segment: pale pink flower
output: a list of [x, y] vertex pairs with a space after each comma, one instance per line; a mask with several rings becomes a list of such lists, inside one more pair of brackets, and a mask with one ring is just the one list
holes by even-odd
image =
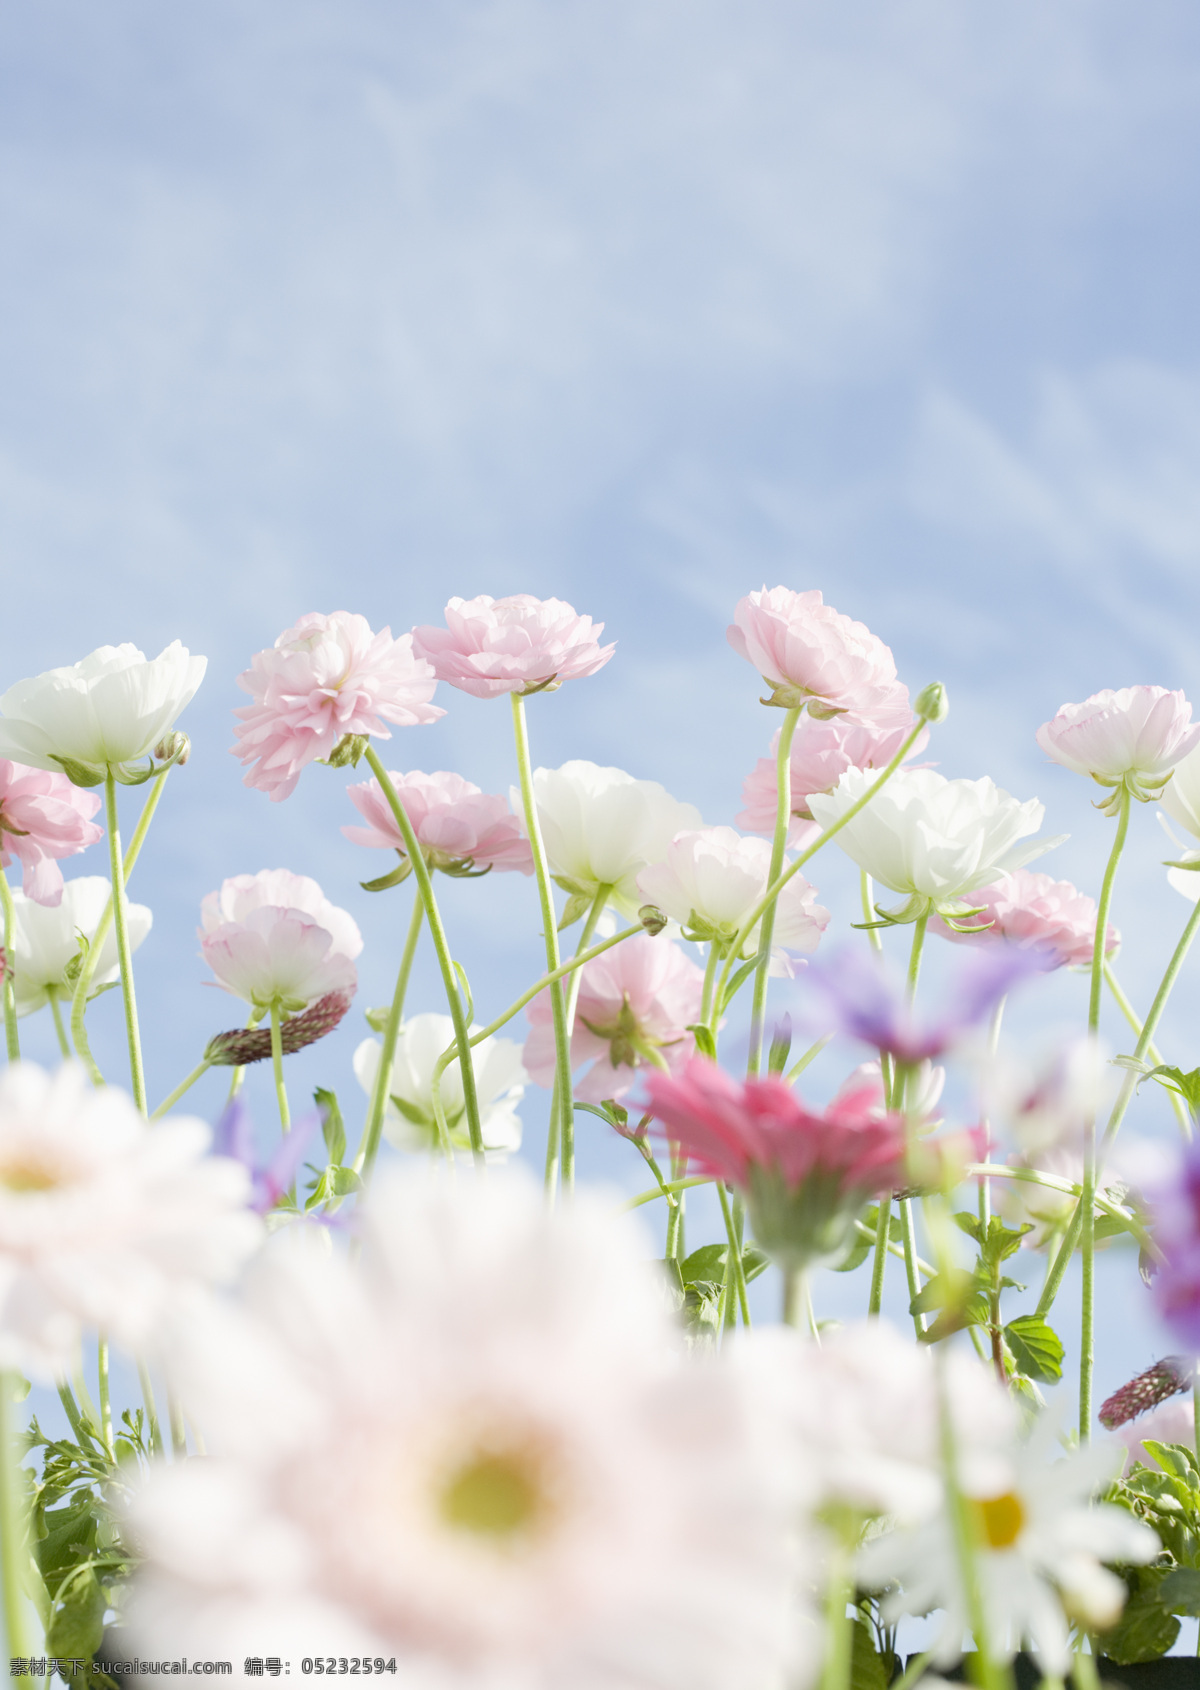
[[0, 1367], [24, 1370], [48, 1382], [74, 1362], [83, 1332], [100, 1329], [129, 1345], [145, 1345], [180, 1294], [203, 1284], [230, 1279], [261, 1239], [260, 1222], [246, 1210], [251, 1185], [245, 1168], [229, 1159], [207, 1156], [211, 1130], [200, 1120], [179, 1117], [150, 1125], [125, 1093], [114, 1087], [93, 1088], [81, 1066], [67, 1063], [53, 1075], [26, 1061], [0, 1071]]
[[805, 1474], [755, 1376], [727, 1360], [683, 1353], [640, 1237], [629, 1234], [604, 1200], [581, 1192], [568, 1210], [548, 1210], [532, 1180], [503, 1169], [481, 1182], [380, 1176], [370, 1190], [362, 1255], [350, 1260], [291, 1228], [253, 1263], [240, 1305], [214, 1299], [177, 1332], [174, 1379], [215, 1452], [206, 1460], [155, 1464], [134, 1502], [131, 1525], [143, 1557], [128, 1620], [141, 1653], [244, 1658], [268, 1645], [295, 1662], [325, 1653], [395, 1657], [403, 1690], [722, 1690], [810, 1684], [819, 1653], [799, 1630], [812, 1611], [809, 1533], [797, 1517]]
[[1101, 785], [1118, 789], [1101, 807], [1114, 814], [1122, 787], [1142, 803], [1159, 797], [1176, 764], [1200, 743], [1200, 724], [1191, 723], [1191, 706], [1182, 693], [1151, 685], [1100, 691], [1080, 704], [1068, 704], [1037, 730], [1037, 742], [1052, 760], [1079, 773], [1088, 774]]
[[883, 728], [912, 721], [907, 690], [898, 680], [891, 650], [865, 627], [824, 604], [820, 590], [799, 593], [784, 587], [764, 589], [739, 600], [728, 634], [729, 644], [755, 667], [773, 691], [769, 702], [788, 708], [808, 706], [809, 713], [823, 718], [847, 713]]
[[91, 820], [101, 806], [100, 796], [75, 785], [64, 775], [0, 759], [0, 867], [7, 868], [15, 855], [22, 865], [24, 894], [39, 904], [57, 908], [63, 896], [63, 878], [57, 860], [76, 854], [102, 838], [103, 830]]
[[[521, 822], [511, 811], [504, 797], [484, 794], [481, 789], [456, 773], [389, 772], [390, 779], [431, 867], [454, 873], [470, 868], [512, 870], [528, 875], [533, 873], [532, 853]], [[382, 789], [376, 780], [348, 787], [348, 796], [368, 823], [368, 827], [342, 827], [343, 835], [362, 846], [394, 849], [407, 861], [405, 841]]]
[[309, 613], [278, 637], [274, 647], [258, 653], [237, 683], [255, 702], [234, 712], [241, 720], [233, 753], [250, 766], [243, 783], [266, 791], [274, 802], [290, 795], [303, 768], [315, 760], [329, 757], [344, 735], [390, 737], [386, 723], [408, 726], [432, 723], [446, 713], [430, 702], [437, 682], [431, 667], [414, 653], [411, 633], [394, 640], [387, 628], [376, 635], [362, 616], [341, 611], [330, 614]]
[[[883, 769], [893, 759], [916, 722], [912, 715], [884, 728], [839, 717], [824, 719], [806, 714], [798, 721], [791, 748], [791, 822], [787, 843], [792, 849], [801, 849], [821, 832], [814, 823], [808, 801], [812, 794], [832, 792], [848, 768]], [[742, 787], [745, 809], [736, 817], [736, 825], [749, 832], [774, 836], [778, 797], [776, 755], [779, 739], [778, 730], [771, 740], [772, 757], [760, 759]], [[914, 743], [911, 755], [916, 755], [928, 741], [927, 727]]]
[[[1049, 875], [1019, 867], [992, 884], [970, 893], [969, 901], [980, 912], [963, 918], [965, 924], [951, 928], [936, 914], [930, 922], [930, 930], [954, 942], [977, 943], [1002, 940], [1043, 951], [1056, 967], [1067, 965], [1091, 966], [1097, 913], [1096, 902], [1067, 881], [1055, 881]], [[1110, 923], [1106, 931], [1105, 954], [1110, 955], [1120, 947], [1120, 934]]]
[[349, 913], [331, 904], [315, 881], [282, 869], [232, 877], [202, 900], [200, 936], [203, 957], [216, 974], [221, 988], [263, 1010], [275, 1003], [288, 1014], [300, 1010], [329, 993], [354, 993], [358, 981], [354, 964], [363, 943], [359, 929]]
[[[638, 934], [583, 967], [571, 1045], [573, 1069], [586, 1062], [594, 1064], [575, 1087], [575, 1095], [588, 1103], [623, 1098], [645, 1067], [661, 1059], [673, 1068], [695, 1052], [694, 1036], [686, 1029], [701, 1019], [704, 972], [677, 947], [664, 938]], [[527, 1071], [537, 1083], [549, 1087], [554, 1080], [555, 1054], [549, 993], [545, 991], [529, 1004], [526, 1011], [532, 1029], [522, 1054]]]
[[600, 648], [597, 638], [604, 628], [559, 599], [540, 600], [527, 594], [518, 594], [496, 600], [485, 594], [470, 600], [452, 597], [445, 610], [448, 627], [423, 626], [413, 629], [414, 651], [431, 664], [438, 678], [477, 697], [488, 698], [507, 693], [525, 694], [556, 689], [563, 681], [592, 675], [611, 658], [615, 645]]
[[836, 1259], [847, 1243], [858, 1211], [869, 1198], [905, 1185], [905, 1132], [900, 1116], [879, 1116], [877, 1087], [869, 1081], [859, 1089], [841, 1094], [823, 1111], [810, 1110], [784, 1080], [774, 1077], [737, 1082], [710, 1060], [694, 1056], [675, 1076], [653, 1071], [646, 1076], [647, 1109], [661, 1122], [666, 1134], [704, 1171], [744, 1192], [758, 1242], [768, 1252], [791, 1267]]
[[[637, 884], [641, 896], [684, 927], [687, 937], [728, 947], [769, 884], [771, 847], [764, 839], [740, 837], [732, 828], [714, 827], [680, 832], [667, 849], [665, 862], [650, 865], [639, 874]], [[785, 952], [811, 953], [816, 950], [830, 913], [815, 902], [816, 890], [798, 874], [787, 883], [777, 901], [774, 932], [776, 971], [792, 973]], [[756, 952], [761, 922], [757, 922], [744, 942], [741, 954], [746, 958]]]

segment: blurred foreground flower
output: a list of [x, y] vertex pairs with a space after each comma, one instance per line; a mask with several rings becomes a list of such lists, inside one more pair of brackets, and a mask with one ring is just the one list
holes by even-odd
[[1160, 1316], [1194, 1353], [1200, 1354], [1200, 1146], [1195, 1142], [1163, 1151], [1151, 1162], [1140, 1185], [1151, 1212], [1153, 1238], [1162, 1255], [1153, 1282], [1153, 1294]]
[[22, 863], [24, 895], [43, 906], [56, 907], [62, 899], [63, 879], [57, 860], [79, 853], [102, 837], [104, 831], [91, 820], [101, 806], [100, 796], [77, 788], [65, 775], [0, 760], [0, 868], [7, 868], [15, 856]]
[[[397, 1039], [383, 1129], [384, 1137], [398, 1148], [408, 1150], [437, 1150], [438, 1138], [432, 1091], [433, 1072], [439, 1058], [454, 1045], [454, 1027], [449, 1015], [425, 1013], [404, 1021]], [[520, 1149], [522, 1129], [517, 1111], [527, 1079], [519, 1045], [507, 1038], [489, 1037], [473, 1047], [472, 1062], [480, 1108], [480, 1119], [484, 1150], [501, 1155]], [[445, 1068], [441, 1082], [441, 1101], [452, 1143], [462, 1150], [470, 1150], [460, 1067], [457, 1056]], [[367, 1095], [373, 1092], [382, 1052], [380, 1041], [370, 1037], [359, 1044], [354, 1054], [354, 1073]]]
[[526, 593], [497, 599], [484, 594], [470, 600], [451, 598], [445, 612], [447, 627], [423, 626], [413, 629], [414, 651], [431, 665], [438, 679], [480, 698], [554, 690], [565, 680], [590, 676], [610, 660], [616, 645], [600, 648], [597, 638], [604, 628], [559, 599], [540, 600]]
[[283, 870], [265, 870], [253, 875], [238, 875], [225, 880], [218, 891], [206, 895], [201, 904], [201, 954], [225, 990], [265, 1012], [273, 1004], [286, 1013], [298, 1011], [331, 993], [353, 996], [358, 982], [353, 959], [361, 953], [363, 942], [358, 927], [348, 913], [330, 903], [314, 880]]
[[205, 673], [207, 659], [193, 656], [176, 640], [150, 661], [134, 645], [102, 646], [74, 666], [53, 669], [14, 685], [0, 699], [0, 756], [34, 767], [66, 774], [76, 785], [98, 785], [110, 770], [120, 779], [144, 776], [132, 766], [151, 754], [193, 697]]
[[[47, 906], [13, 892], [15, 922], [12, 960], [17, 1014], [23, 1017], [43, 1007], [52, 996], [65, 1000], [71, 997], [75, 988], [69, 967], [80, 954], [80, 938], [90, 942], [112, 894], [109, 880], [100, 876], [82, 876], [64, 883], [61, 901], [55, 906]], [[116, 934], [111, 925], [103, 941], [92, 981], [92, 991], [116, 981], [119, 973]], [[148, 935], [153, 919], [151, 910], [142, 904], [127, 904], [127, 927], [131, 951], [136, 950]]]
[[1064, 705], [1057, 715], [1037, 730], [1037, 742], [1052, 760], [1079, 773], [1090, 775], [1100, 785], [1116, 789], [1099, 807], [1114, 815], [1123, 789], [1142, 803], [1160, 797], [1177, 763], [1200, 744], [1200, 724], [1191, 723], [1191, 706], [1182, 692], [1154, 686], [1136, 686], [1118, 690], [1104, 689], [1081, 703]]
[[579, 1196], [568, 1214], [547, 1212], [531, 1182], [496, 1173], [484, 1183], [379, 1178], [369, 1200], [364, 1259], [352, 1263], [288, 1229], [255, 1262], [241, 1309], [210, 1305], [178, 1333], [173, 1373], [184, 1402], [220, 1456], [158, 1468], [134, 1505], [132, 1525], [145, 1558], [129, 1613], [139, 1650], [244, 1658], [270, 1643], [283, 1654], [397, 1656], [400, 1683], [454, 1690], [553, 1690], [654, 1685], [657, 1690], [761, 1690], [810, 1681], [814, 1651], [797, 1646], [804, 1605], [794, 1521], [799, 1481], [773, 1418], [738, 1368], [680, 1355], [664, 1303], [635, 1242], [601, 1205]]
[[302, 769], [315, 760], [329, 757], [344, 736], [391, 737], [386, 723], [407, 726], [433, 723], [446, 713], [431, 702], [437, 681], [430, 666], [414, 654], [410, 633], [393, 640], [389, 627], [376, 634], [362, 616], [342, 611], [329, 614], [309, 613], [279, 636], [273, 648], [257, 653], [237, 684], [255, 700], [234, 712], [240, 719], [233, 751], [248, 768], [243, 784], [266, 791], [274, 802], [286, 798], [294, 789]]
[[[591, 1061], [592, 1066], [574, 1088], [575, 1097], [593, 1103], [624, 1098], [643, 1070], [665, 1066], [674, 1069], [695, 1052], [695, 1041], [689, 1027], [700, 1020], [705, 972], [668, 939], [637, 935], [583, 966], [571, 1044], [572, 1067]], [[526, 1008], [531, 1031], [525, 1045], [524, 1060], [531, 1077], [542, 1086], [554, 1085], [555, 1051], [549, 992], [542, 992]]]
[[17, 1063], [0, 1072], [0, 1367], [20, 1369], [48, 1382], [74, 1364], [83, 1332], [100, 1330], [131, 1346], [152, 1340], [178, 1295], [201, 1284], [230, 1279], [261, 1239], [260, 1223], [246, 1208], [250, 1185], [245, 1169], [229, 1159], [207, 1156], [211, 1130], [200, 1120], [176, 1117], [151, 1127], [123, 1091], [110, 1087], [94, 1089], [81, 1067], [67, 1063], [52, 1076], [32, 1063]]
[[775, 1077], [737, 1082], [711, 1061], [696, 1056], [675, 1077], [653, 1072], [646, 1079], [647, 1109], [700, 1169], [744, 1192], [757, 1243], [786, 1268], [799, 1269], [836, 1259], [847, 1243], [857, 1214], [870, 1197], [889, 1193], [905, 1183], [905, 1140], [902, 1120], [879, 1114], [877, 1086], [869, 1080], [858, 1090], [839, 1095], [822, 1113], [810, 1110], [787, 1084]]
[[[529, 876], [533, 871], [532, 853], [521, 822], [501, 796], [484, 794], [480, 788], [455, 773], [389, 772], [389, 778], [418, 839], [430, 867], [454, 875], [492, 870], [515, 870]], [[369, 826], [343, 826], [342, 834], [362, 846], [393, 849], [402, 857], [399, 868], [367, 888], [378, 891], [405, 878], [411, 867], [404, 838], [379, 783], [374, 779], [348, 788], [348, 795]]]

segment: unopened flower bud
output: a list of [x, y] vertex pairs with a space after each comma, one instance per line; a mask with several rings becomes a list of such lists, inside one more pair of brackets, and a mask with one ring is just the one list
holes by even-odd
[[153, 756], [156, 761], [171, 766], [176, 765], [183, 766], [190, 757], [190, 737], [182, 732], [177, 731], [164, 736], [153, 748]]
[[668, 924], [668, 917], [656, 906], [652, 904], [647, 904], [639, 907], [638, 916], [642, 926], [650, 935], [655, 936], [662, 932]]
[[948, 694], [943, 683], [933, 682], [922, 689], [914, 701], [913, 706], [914, 713], [928, 722], [936, 724], [945, 720], [949, 712]]
[[349, 766], [356, 767], [364, 754], [369, 742], [369, 735], [348, 733], [342, 736], [332, 750], [326, 761], [328, 766], [336, 768]]
[[1191, 1388], [1196, 1369], [1190, 1359], [1182, 1356], [1169, 1356], [1159, 1361], [1122, 1387], [1101, 1405], [1098, 1415], [1101, 1424], [1110, 1430], [1124, 1424], [1172, 1397]]
[[[321, 998], [302, 1013], [283, 1020], [280, 1027], [280, 1037], [283, 1054], [292, 1054], [328, 1034], [340, 1023], [350, 1006], [350, 995], [342, 992], [332, 992]], [[215, 1066], [246, 1066], [272, 1057], [270, 1028], [236, 1028], [216, 1035], [206, 1047], [204, 1055], [206, 1063]]]

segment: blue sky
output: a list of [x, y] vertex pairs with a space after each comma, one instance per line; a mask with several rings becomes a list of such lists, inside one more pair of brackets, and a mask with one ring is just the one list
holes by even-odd
[[[1003, 9], [879, 0], [848, 7], [787, 0], [441, 0], [213, 0], [202, 8], [51, 0], [0, 17], [0, 358], [0, 654], [5, 682], [125, 639], [153, 653], [173, 637], [210, 656], [209, 678], [186, 719], [196, 754], [172, 782], [135, 893], [155, 908], [155, 931], [139, 957], [151, 1090], [162, 1095], [236, 1011], [203, 986], [193, 933], [199, 899], [225, 875], [277, 864], [315, 875], [368, 933], [361, 1002], [385, 1002], [408, 892], [371, 899], [356, 884], [382, 866], [342, 840], [345, 776], [314, 769], [284, 806], [243, 790], [228, 748], [238, 671], [303, 611], [350, 608], [395, 631], [437, 618], [451, 593], [561, 595], [605, 622], [619, 655], [599, 677], [533, 703], [534, 756], [549, 765], [580, 755], [659, 779], [717, 823], [733, 819], [742, 779], [770, 737], [754, 677], [723, 641], [735, 600], [762, 583], [813, 587], [889, 641], [911, 686], [943, 678], [953, 707], [931, 753], [948, 775], [990, 775], [1019, 796], [1045, 799], [1048, 831], [1073, 834], [1046, 866], [1094, 891], [1110, 832], [1080, 780], [1045, 763], [1032, 733], [1064, 700], [1139, 681], [1200, 691], [1200, 357], [1196, 311], [1200, 16], [1188, 3], [1018, 0]], [[503, 877], [448, 889], [447, 915], [481, 1002], [500, 1003], [538, 967], [532, 888]], [[1139, 813], [1117, 897], [1127, 983], [1145, 1002], [1187, 910], [1162, 882], [1162, 846], [1150, 810]], [[452, 694], [446, 720], [397, 744], [398, 765], [455, 768], [495, 790], [512, 779], [505, 710]], [[349, 1034], [296, 1062], [297, 1088], [331, 1078], [348, 1094]], [[1199, 996], [1193, 968], [1167, 1024], [1184, 1065]], [[98, 1044], [119, 1064], [119, 1015], [111, 999], [97, 1006]], [[1083, 988], [1075, 978], [1054, 985], [1053, 1015], [1078, 1015]], [[840, 862], [812, 875], [835, 905], [852, 887]], [[1158, 1342], [1130, 1303], [1136, 1361]], [[439, 1007], [431, 970], [423, 970], [413, 1007]], [[595, 1168], [633, 1179], [604, 1145], [591, 1147]], [[49, 1057], [48, 1028], [28, 1024], [30, 1051]]]

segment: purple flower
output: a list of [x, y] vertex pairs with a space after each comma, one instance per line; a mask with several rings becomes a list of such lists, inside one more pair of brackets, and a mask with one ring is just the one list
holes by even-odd
[[903, 985], [881, 963], [859, 951], [846, 951], [811, 965], [804, 975], [797, 1019], [811, 1036], [834, 1034], [855, 1038], [904, 1063], [913, 1064], [939, 1056], [989, 1015], [999, 1001], [1019, 984], [1052, 965], [1042, 952], [997, 945], [970, 955], [959, 968], [937, 1015], [917, 1012], [907, 1000]]
[[1193, 1143], [1180, 1148], [1162, 1177], [1146, 1185], [1145, 1195], [1154, 1215], [1153, 1235], [1163, 1257], [1153, 1282], [1153, 1295], [1161, 1317], [1176, 1335], [1185, 1341], [1191, 1352], [1200, 1353], [1200, 1145]]
[[297, 1120], [267, 1160], [261, 1163], [255, 1149], [249, 1109], [240, 1095], [229, 1102], [214, 1127], [213, 1152], [240, 1162], [251, 1175], [251, 1208], [258, 1214], [267, 1214], [294, 1184], [321, 1120], [319, 1112], [314, 1110]]

